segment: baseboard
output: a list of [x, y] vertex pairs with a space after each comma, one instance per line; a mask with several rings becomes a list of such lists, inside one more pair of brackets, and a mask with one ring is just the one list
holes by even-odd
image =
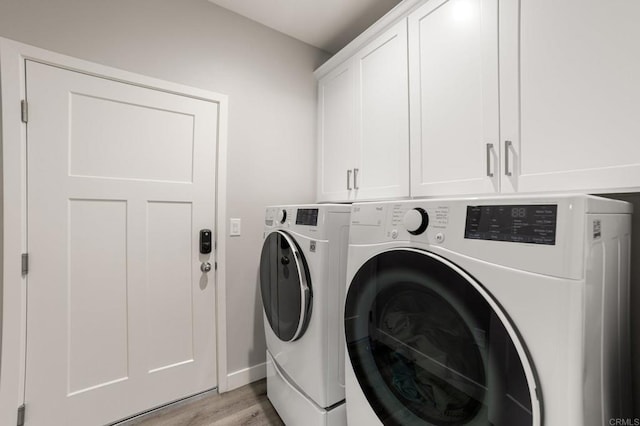
[[231, 373], [227, 375], [227, 391], [230, 391], [266, 377], [266, 363], [263, 363], [256, 365], [240, 370]]

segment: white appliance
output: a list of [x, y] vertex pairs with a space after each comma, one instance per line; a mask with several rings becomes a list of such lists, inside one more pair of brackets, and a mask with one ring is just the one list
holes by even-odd
[[263, 304], [267, 352], [267, 396], [286, 425], [293, 426], [346, 426], [346, 416], [344, 400], [344, 341], [342, 331], [342, 308], [344, 301], [350, 205], [327, 205], [274, 206], [266, 208], [265, 235], [260, 264], [260, 285]]
[[346, 391], [348, 424], [353, 425], [547, 425], [605, 425], [612, 419], [629, 417], [629, 277], [631, 204], [584, 195], [560, 195], [402, 201], [354, 204], [352, 208], [345, 313], [345, 331], [347, 348]]

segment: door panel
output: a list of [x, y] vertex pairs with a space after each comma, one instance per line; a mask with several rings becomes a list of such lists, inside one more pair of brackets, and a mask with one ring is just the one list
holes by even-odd
[[179, 364], [193, 361], [193, 296], [192, 289], [193, 275], [191, 259], [198, 258], [197, 248], [191, 239], [192, 219], [192, 203], [180, 203], [149, 202], [147, 206], [148, 227], [149, 231], [147, 249], [148, 255], [147, 268], [148, 272], [150, 353], [148, 368], [150, 372], [156, 371]]
[[409, 164], [409, 134], [407, 32], [406, 20], [403, 20], [397, 24], [370, 44], [356, 56], [357, 70], [359, 117], [356, 118], [359, 143], [357, 153], [360, 169], [354, 186], [357, 186], [356, 197], [362, 199], [393, 197], [405, 197], [409, 195], [409, 177], [407, 172]]
[[218, 107], [215, 103], [113, 81], [27, 61], [27, 91], [31, 114], [27, 128], [28, 182], [28, 246], [32, 265], [28, 277], [25, 403], [29, 405], [28, 424], [103, 425], [216, 386], [215, 292], [214, 275], [200, 273], [200, 262], [213, 261], [214, 254], [199, 255], [198, 231], [214, 227], [215, 161]]
[[69, 301], [68, 312], [69, 376], [68, 393], [75, 394], [128, 378], [127, 304], [126, 201], [70, 200], [68, 226], [69, 232]]
[[319, 117], [318, 154], [319, 158], [318, 195], [319, 201], [348, 201], [352, 195], [352, 179], [347, 183], [347, 171], [355, 167], [354, 163], [353, 142], [355, 135], [354, 121], [356, 117], [353, 68], [350, 61], [319, 81]]
[[192, 182], [193, 170], [194, 116], [180, 111], [168, 111], [146, 105], [136, 105], [112, 99], [103, 99], [76, 93], [70, 93], [70, 116], [70, 174], [74, 176], [85, 176], [182, 182]]
[[[409, 16], [409, 34], [411, 125], [411, 196], [491, 193], [499, 190], [498, 154], [499, 128], [498, 51], [497, 2], [493, 0], [436, 0], [428, 2]], [[495, 146], [492, 151], [487, 146], [490, 142]]]
[[511, 67], [509, 77], [518, 75], [519, 91], [510, 90], [510, 102], [519, 101], [520, 116], [511, 118], [510, 126], [520, 132], [513, 135], [520, 138], [514, 162], [519, 166], [516, 190], [522, 192], [556, 191], [613, 192], [621, 188], [640, 188], [640, 119], [640, 57], [637, 53], [640, 36], [640, 1], [603, 2], [594, 0], [580, 2], [543, 0], [531, 2], [520, 2], [520, 8], [512, 7], [505, 24], [513, 26], [517, 23], [519, 31], [508, 34], [518, 42], [518, 69]]

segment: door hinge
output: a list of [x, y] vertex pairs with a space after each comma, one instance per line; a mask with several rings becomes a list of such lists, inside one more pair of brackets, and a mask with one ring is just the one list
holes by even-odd
[[25, 422], [25, 404], [23, 404], [18, 407], [17, 416], [17, 426], [23, 426]]
[[22, 275], [27, 275], [29, 271], [29, 256], [27, 253], [23, 253], [21, 256], [21, 267]]
[[28, 104], [26, 100], [22, 100], [21, 103], [21, 119], [23, 123], [27, 123], [28, 121]]

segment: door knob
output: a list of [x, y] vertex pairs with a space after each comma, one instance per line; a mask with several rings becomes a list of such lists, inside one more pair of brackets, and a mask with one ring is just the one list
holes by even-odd
[[203, 262], [200, 268], [203, 273], [207, 273], [212, 270], [212, 266], [210, 262]]

